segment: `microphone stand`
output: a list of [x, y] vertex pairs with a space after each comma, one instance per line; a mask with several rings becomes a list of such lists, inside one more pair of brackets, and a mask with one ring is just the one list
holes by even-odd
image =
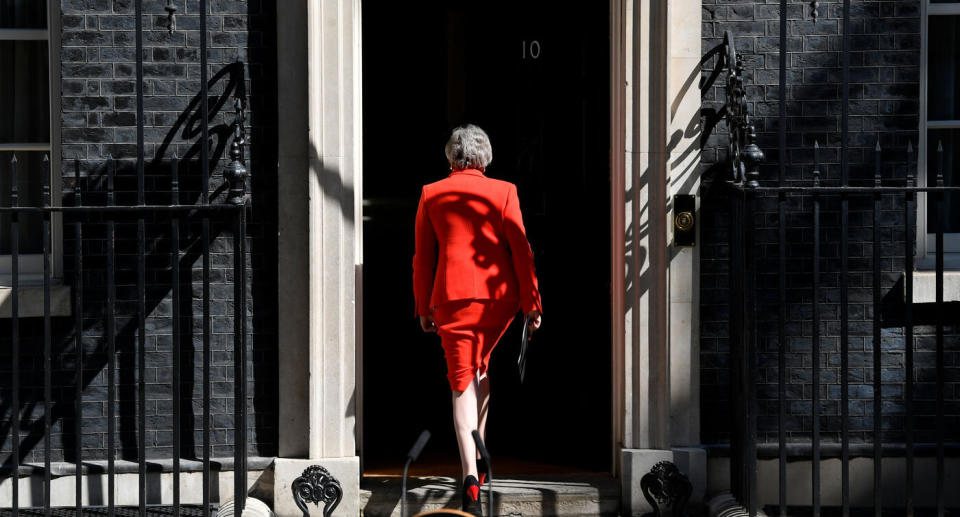
[[401, 517], [406, 517], [405, 509], [405, 505], [407, 490], [406, 485], [408, 470], [411, 463], [415, 461], [425, 446], [431, 435], [428, 430], [424, 430], [419, 436], [417, 440], [409, 452], [403, 469], [402, 484], [401, 513]]

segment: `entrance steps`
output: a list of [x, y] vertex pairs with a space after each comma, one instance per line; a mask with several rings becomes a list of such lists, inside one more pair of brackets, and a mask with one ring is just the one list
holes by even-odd
[[[481, 491], [484, 516], [605, 516], [617, 516], [619, 508], [619, 480], [607, 474], [578, 473], [574, 474], [528, 475], [516, 475], [494, 479], [494, 513], [488, 512], [486, 483]], [[409, 477], [407, 483], [407, 515], [443, 508], [460, 509], [459, 478], [436, 476], [432, 477]], [[401, 478], [394, 476], [366, 476], [361, 478], [360, 504], [362, 517], [401, 517]]]

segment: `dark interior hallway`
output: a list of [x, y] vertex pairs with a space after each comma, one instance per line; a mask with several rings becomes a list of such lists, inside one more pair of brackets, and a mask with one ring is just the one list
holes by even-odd
[[447, 3], [444, 9], [416, 3], [363, 4], [364, 208], [363, 453], [364, 473], [399, 473], [405, 453], [423, 428], [434, 434], [416, 471], [426, 474], [456, 469], [457, 450], [443, 353], [436, 334], [424, 335], [413, 315], [412, 283], [413, 223], [421, 185], [444, 178], [449, 171], [442, 150], [451, 129], [464, 122], [476, 123], [490, 134], [494, 157], [486, 175], [517, 183], [529, 240], [534, 250], [544, 307], [543, 327], [532, 342], [525, 385], [520, 385], [516, 367], [521, 321], [517, 319], [499, 344], [491, 360], [492, 397], [487, 442], [501, 474], [553, 469], [607, 471], [611, 448], [609, 288], [610, 268], [609, 191], [609, 15], [606, 4], [584, 4], [574, 11], [543, 0], [522, 2]]

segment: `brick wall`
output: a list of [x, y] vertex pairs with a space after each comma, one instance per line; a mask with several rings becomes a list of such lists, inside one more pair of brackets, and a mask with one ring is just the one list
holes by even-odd
[[[872, 185], [875, 143], [882, 145], [882, 178], [887, 185], [904, 185], [906, 143], [918, 140], [920, 37], [919, 2], [908, 0], [853, 2], [851, 6], [849, 136], [850, 183]], [[842, 2], [820, 1], [816, 20], [809, 2], [788, 3], [787, 123], [786, 176], [787, 184], [811, 185], [814, 141], [821, 145], [821, 178], [827, 186], [840, 183]], [[729, 438], [728, 248], [728, 195], [720, 183], [727, 179], [725, 124], [716, 117], [726, 101], [722, 78], [703, 89], [704, 127], [702, 210], [701, 320], [702, 442], [726, 442]], [[725, 29], [734, 31], [737, 51], [743, 55], [747, 99], [767, 161], [761, 168], [762, 183], [776, 185], [779, 155], [779, 3], [704, 0], [702, 14], [704, 55], [721, 44]], [[809, 441], [812, 424], [812, 306], [812, 199], [788, 197], [787, 242], [787, 357], [788, 439]], [[872, 199], [850, 199], [849, 297], [850, 427], [852, 441], [872, 441], [873, 368], [872, 307]], [[883, 196], [881, 213], [883, 322], [883, 439], [890, 443], [904, 440], [904, 335], [899, 323], [903, 308], [895, 303], [904, 266], [904, 197]], [[836, 196], [823, 198], [821, 217], [820, 387], [823, 439], [838, 440], [840, 427], [840, 294], [840, 202]], [[776, 441], [777, 411], [778, 216], [776, 198], [758, 199], [757, 231], [759, 322], [758, 393], [760, 440]], [[933, 327], [917, 325], [914, 345], [918, 384], [916, 388], [918, 441], [932, 441], [934, 384]], [[948, 440], [960, 440], [960, 385], [957, 381], [959, 328], [947, 326]], [[715, 61], [704, 61], [704, 81], [709, 77]], [[916, 307], [917, 314], [930, 314], [931, 307]]]
[[[265, 456], [277, 454], [276, 261], [275, 2], [268, 0], [212, 0], [208, 17], [209, 37], [211, 204], [224, 201], [222, 167], [227, 163], [235, 92], [242, 82], [246, 87], [249, 103], [248, 192], [252, 195], [247, 230], [247, 288], [249, 453]], [[117, 159], [117, 204], [136, 204], [135, 18], [133, 0], [63, 0], [61, 49], [63, 204], [72, 206], [74, 159], [79, 161], [84, 204], [105, 204], [107, 160]], [[199, 203], [201, 192], [199, 160], [200, 25], [197, 0], [176, 0], [175, 30], [167, 31], [166, 0], [143, 1], [146, 203], [170, 203], [170, 162], [176, 157], [180, 163], [180, 203]], [[171, 232], [169, 218], [152, 215], [146, 219], [146, 381], [147, 457], [172, 457], [172, 351]], [[105, 225], [88, 222], [83, 226], [83, 356], [84, 366], [83, 459], [106, 458], [107, 396], [105, 321]], [[212, 454], [216, 457], [233, 455], [233, 225], [220, 217], [211, 219], [211, 242]], [[180, 250], [184, 415], [180, 431], [186, 457], [201, 457], [202, 372], [201, 229], [199, 215], [190, 215], [181, 224]], [[117, 221], [117, 270], [118, 458], [137, 459], [136, 220], [127, 218]], [[54, 318], [54, 399], [53, 460], [74, 459], [75, 331], [72, 318]], [[21, 403], [23, 438], [27, 461], [43, 460], [43, 422], [42, 321], [38, 318], [23, 320]], [[71, 286], [75, 281], [73, 216], [64, 218], [64, 282]], [[4, 378], [9, 371], [9, 321], [1, 323]], [[7, 433], [0, 452], [9, 453], [11, 442]], [[10, 395], [5, 381], [4, 399]]]

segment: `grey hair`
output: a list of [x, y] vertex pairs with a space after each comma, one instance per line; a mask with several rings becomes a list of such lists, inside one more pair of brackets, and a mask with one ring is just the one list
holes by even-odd
[[455, 169], [476, 168], [486, 168], [492, 160], [492, 148], [487, 134], [478, 126], [471, 124], [467, 124], [455, 128], [445, 146], [445, 156]]

